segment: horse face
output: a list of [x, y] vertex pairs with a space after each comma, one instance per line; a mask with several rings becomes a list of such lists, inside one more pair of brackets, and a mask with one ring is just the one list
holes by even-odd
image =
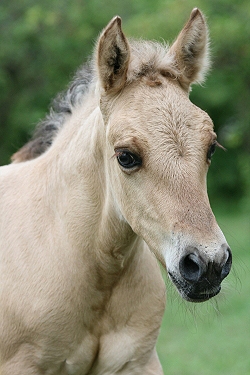
[[109, 153], [107, 159], [112, 191], [120, 211], [133, 230], [144, 239], [156, 256], [166, 264], [169, 275], [185, 298], [191, 300], [204, 300], [218, 293], [222, 279], [229, 273], [231, 262], [231, 254], [225, 239], [217, 224], [209, 203], [206, 188], [206, 175], [216, 143], [216, 136], [213, 130], [213, 125], [208, 115], [192, 104], [177, 83], [167, 80], [154, 88], [142, 82], [126, 89], [116, 101], [107, 124], [107, 138]]
[[98, 47], [98, 59], [99, 75], [102, 89], [101, 98], [101, 109], [106, 126], [107, 144], [107, 159], [112, 195], [119, 211], [135, 233], [142, 237], [161, 262], [165, 264], [169, 275], [183, 297], [191, 301], [204, 301], [219, 293], [222, 280], [228, 275], [231, 267], [231, 252], [211, 210], [206, 189], [206, 175], [216, 144], [216, 137], [210, 117], [191, 103], [188, 98], [189, 85], [201, 77], [201, 73], [207, 65], [207, 34], [205, 22], [200, 12], [194, 9], [188, 22], [171, 48], [166, 53], [157, 45], [129, 45], [121, 30], [119, 18], [114, 19], [103, 32]]

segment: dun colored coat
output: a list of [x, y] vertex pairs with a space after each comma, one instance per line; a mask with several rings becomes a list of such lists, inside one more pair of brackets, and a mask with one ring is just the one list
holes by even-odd
[[210, 208], [206, 190], [206, 176], [211, 157], [217, 143], [212, 122], [208, 115], [189, 101], [188, 95], [191, 84], [202, 80], [209, 66], [208, 51], [208, 34], [204, 17], [198, 9], [194, 9], [187, 23], [171, 47], [154, 42], [129, 41], [122, 32], [120, 17], [114, 17], [99, 37], [92, 63], [81, 69], [68, 91], [58, 99], [51, 112], [38, 128], [33, 139], [13, 156], [14, 164], [0, 168], [0, 375], [158, 375], [163, 374], [156, 352], [155, 346], [165, 306], [165, 287], [157, 261], [161, 262], [184, 299], [195, 302], [205, 301], [219, 293], [221, 283], [230, 271], [231, 252]]

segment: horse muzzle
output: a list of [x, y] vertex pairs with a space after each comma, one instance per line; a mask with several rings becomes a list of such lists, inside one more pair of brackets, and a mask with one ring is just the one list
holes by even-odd
[[184, 255], [180, 258], [179, 265], [179, 272], [168, 272], [171, 279], [176, 286], [182, 297], [187, 300], [193, 302], [203, 302], [213, 297], [219, 293], [221, 289], [221, 283], [225, 277], [229, 274], [232, 263], [232, 254], [230, 248], [225, 244], [221, 246], [221, 250], [217, 256], [215, 256], [213, 260], [206, 255], [199, 253], [197, 248], [191, 247], [189, 246], [186, 250]]

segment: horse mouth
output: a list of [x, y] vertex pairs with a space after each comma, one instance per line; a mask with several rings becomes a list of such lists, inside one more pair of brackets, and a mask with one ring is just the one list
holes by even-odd
[[192, 302], [196, 302], [196, 303], [200, 302], [204, 302], [210, 299], [215, 296], [220, 292], [221, 288], [219, 285], [219, 287], [215, 289], [217, 290], [205, 291], [201, 293], [189, 293], [185, 294], [181, 293], [181, 294], [185, 300]]
[[194, 303], [204, 302], [212, 298], [217, 295], [220, 291], [221, 289], [221, 285], [212, 286], [210, 285], [206, 285], [203, 283], [199, 283], [192, 285], [188, 283], [184, 280], [179, 279], [177, 276], [169, 272], [168, 273], [169, 275], [171, 280], [174, 284], [176, 287], [182, 298], [190, 302], [196, 302]]

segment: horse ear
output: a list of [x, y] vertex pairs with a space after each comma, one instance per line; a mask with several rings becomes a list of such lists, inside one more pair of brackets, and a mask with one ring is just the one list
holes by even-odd
[[174, 55], [180, 74], [179, 80], [183, 87], [188, 91], [191, 84], [194, 83], [201, 83], [204, 79], [210, 65], [209, 52], [209, 35], [205, 19], [203, 15], [197, 7], [192, 11], [188, 21], [178, 36], [176, 40], [170, 49], [170, 53]]
[[111, 91], [116, 92], [120, 90], [124, 86], [126, 79], [128, 66], [129, 62], [130, 52], [128, 41], [122, 31], [121, 26], [121, 18], [117, 16], [114, 17], [103, 31], [99, 39], [97, 46], [97, 60], [99, 77], [103, 88], [107, 92]]

